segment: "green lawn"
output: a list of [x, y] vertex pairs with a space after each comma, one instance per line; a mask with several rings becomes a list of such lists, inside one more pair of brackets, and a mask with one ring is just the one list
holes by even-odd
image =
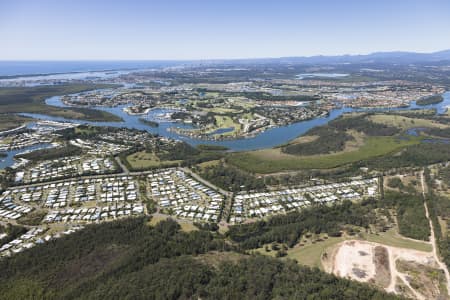
[[283, 171], [307, 169], [328, 169], [371, 158], [388, 154], [399, 150], [405, 147], [420, 143], [420, 138], [411, 138], [407, 140], [400, 140], [394, 137], [367, 137], [364, 144], [359, 149], [352, 151], [345, 151], [333, 154], [306, 156], [298, 156], [282, 153], [279, 148], [267, 149], [248, 152], [237, 153], [233, 153], [228, 156], [228, 162], [247, 171], [257, 173], [271, 173]]
[[403, 248], [413, 249], [421, 251], [430, 252], [432, 249], [431, 245], [425, 242], [418, 241], [410, 239], [405, 238], [401, 236], [397, 233], [395, 229], [391, 229], [386, 232], [379, 233], [378, 235], [374, 234], [370, 234], [362, 233], [362, 238], [366, 240], [371, 242], [375, 242], [390, 246], [396, 247]]
[[228, 116], [224, 116], [216, 115], [215, 117], [216, 121], [216, 125], [210, 125], [204, 129], [200, 130], [196, 129], [192, 129], [192, 131], [195, 131], [200, 132], [204, 134], [210, 134], [219, 129], [228, 128], [233, 127], [234, 129], [233, 130], [228, 132], [222, 133], [219, 135], [227, 136], [231, 136], [236, 134], [240, 129], [240, 124], [234, 122], [232, 118]]
[[232, 118], [228, 116], [215, 116], [216, 122], [217, 122], [217, 126], [216, 126], [218, 129], [223, 128], [228, 128], [232, 127], [235, 129], [232, 131], [227, 132], [225, 133], [220, 134], [222, 135], [233, 135], [240, 131], [240, 124], [234, 122]]
[[331, 247], [345, 240], [345, 237], [330, 237], [323, 241], [314, 243], [314, 244], [310, 243], [302, 247], [298, 247], [290, 249], [286, 252], [288, 253], [287, 257], [292, 259], [296, 259], [299, 264], [305, 265], [313, 267], [317, 267], [323, 270], [323, 267], [321, 262], [321, 258], [323, 253], [330, 250]]
[[[326, 251], [330, 251], [331, 247], [349, 238], [345, 237], [330, 237], [326, 238], [323, 238], [323, 240], [318, 242], [312, 243], [311, 239], [305, 239], [308, 241], [303, 242], [304, 246], [298, 246], [291, 248], [287, 250], [287, 258], [293, 259], [297, 260], [299, 264], [306, 265], [312, 267], [317, 267], [323, 269], [321, 261], [322, 254]], [[254, 250], [255, 252], [272, 257], [276, 257], [277, 251], [273, 250], [269, 251], [265, 251], [265, 246]], [[271, 248], [270, 243], [267, 247]], [[324, 237], [325, 235], [321, 236]]]
[[168, 161], [161, 161], [156, 155], [152, 153], [148, 153], [144, 151], [140, 151], [142, 152], [137, 152], [127, 156], [126, 159], [130, 165], [132, 169], [138, 170], [143, 169], [158, 167], [162, 167], [175, 166], [179, 164], [182, 160]]

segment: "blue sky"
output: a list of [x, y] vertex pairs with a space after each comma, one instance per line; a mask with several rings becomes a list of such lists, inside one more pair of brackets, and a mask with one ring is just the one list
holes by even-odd
[[395, 50], [429, 52], [450, 48], [450, 0], [322, 0], [298, 1], [209, 0], [120, 1], [86, 0], [69, 1], [65, 0], [0, 0], [0, 60], [78, 60], [91, 59], [95, 60], [128, 59], [194, 59], [239, 58], [353, 54]]

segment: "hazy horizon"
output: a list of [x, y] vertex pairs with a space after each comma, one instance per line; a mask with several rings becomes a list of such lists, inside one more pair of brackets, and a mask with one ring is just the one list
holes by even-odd
[[400, 53], [423, 54], [431, 54], [446, 51], [450, 51], [450, 48], [446, 49], [439, 49], [435, 51], [415, 51], [403, 50], [381, 51], [372, 51], [364, 53], [354, 53], [332, 54], [321, 54], [321, 53], [310, 55], [303, 55], [281, 56], [277, 57], [273, 56], [269, 57], [247, 57], [225, 58], [209, 58], [200, 59], [202, 58], [194, 59], [154, 59], [150, 58], [146, 59], [121, 58], [117, 59], [47, 59], [0, 59], [0, 62], [70, 62], [191, 62], [214, 61], [222, 61], [245, 60], [258, 60], [271, 59], [294, 58], [332, 57], [349, 56], [361, 56], [370, 55], [378, 53]]
[[450, 49], [450, 40], [443, 38], [450, 33], [450, 2], [441, 0], [425, 1], [416, 0], [382, 1], [371, 2], [351, 0], [339, 1], [321, 0], [312, 2], [308, 1], [249, 1], [241, 2], [234, 0], [224, 2], [171, 0], [167, 1], [146, 1], [138, 0], [116, 3], [104, 0], [88, 1], [61, 1], [47, 0], [29, 1], [0, 2], [0, 36], [5, 46], [0, 49], [0, 61], [109, 61], [132, 60], [136, 61], [219, 60], [273, 58], [324, 55], [354, 55], [380, 52], [401, 51], [426, 53]]

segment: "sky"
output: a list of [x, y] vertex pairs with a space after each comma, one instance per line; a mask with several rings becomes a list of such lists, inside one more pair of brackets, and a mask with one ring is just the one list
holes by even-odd
[[404, 51], [429, 52], [450, 49], [450, 0], [280, 0], [276, 1], [254, 0], [128, 0], [124, 1], [102, 0], [0, 0], [0, 60], [161, 60], [222, 59], [351, 54], [363, 54], [381, 51]]

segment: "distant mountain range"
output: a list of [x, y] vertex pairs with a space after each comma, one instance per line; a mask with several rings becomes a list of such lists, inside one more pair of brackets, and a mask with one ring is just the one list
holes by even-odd
[[315, 63], [368, 63], [372, 62], [387, 63], [406, 63], [427, 62], [446, 61], [450, 61], [450, 50], [441, 51], [432, 53], [401, 52], [377, 52], [365, 55], [353, 55], [331, 56], [294, 57], [280, 58], [283, 60], [291, 60], [296, 62]]
[[[270, 58], [250, 59], [232, 60], [222, 61], [226, 63], [240, 62], [245, 63], [290, 63], [321, 64], [332, 64], [355, 63], [396, 63], [400, 64], [421, 63], [447, 61], [450, 63], [450, 49], [437, 52], [429, 53], [403, 52], [401, 51], [387, 52], [379, 52], [363, 55], [347, 55], [325, 56], [321, 55], [315, 56], [310, 56]], [[214, 60], [215, 64], [220, 61]]]

